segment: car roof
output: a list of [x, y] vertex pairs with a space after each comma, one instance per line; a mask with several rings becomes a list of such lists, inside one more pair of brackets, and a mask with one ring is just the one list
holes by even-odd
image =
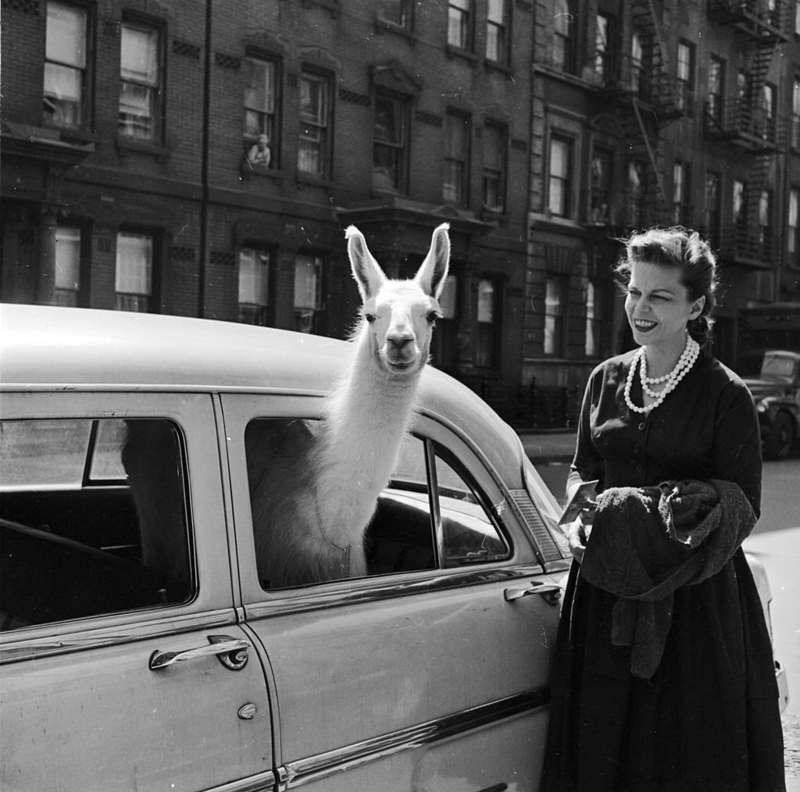
[[[353, 345], [345, 341], [290, 331], [206, 319], [77, 308], [4, 304], [0, 305], [0, 390], [107, 390], [235, 392], [246, 391], [319, 395], [327, 393], [346, 365]], [[420, 409], [447, 421], [467, 435], [501, 474], [516, 482], [520, 477], [522, 447], [514, 431], [479, 397], [455, 379], [427, 365], [423, 373], [420, 394]]]

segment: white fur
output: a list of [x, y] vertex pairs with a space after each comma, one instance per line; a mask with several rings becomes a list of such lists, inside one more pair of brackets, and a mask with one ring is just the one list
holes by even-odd
[[351, 362], [327, 401], [324, 421], [314, 430], [299, 421], [290, 425], [286, 435], [275, 437], [275, 428], [263, 427], [248, 436], [247, 451], [259, 576], [266, 586], [277, 587], [367, 574], [363, 540], [380, 494], [395, 467], [398, 452], [411, 423], [420, 375], [429, 357], [432, 322], [448, 270], [450, 246], [446, 223], [434, 230], [430, 249], [414, 280], [389, 280], [368, 250], [365, 239], [355, 227], [347, 228], [348, 253], [363, 301], [361, 319], [353, 335]]

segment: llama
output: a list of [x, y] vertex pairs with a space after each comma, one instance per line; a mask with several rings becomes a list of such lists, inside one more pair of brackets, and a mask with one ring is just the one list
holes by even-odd
[[279, 431], [269, 422], [254, 424], [246, 439], [254, 533], [259, 574], [263, 585], [273, 588], [364, 575], [368, 572], [363, 538], [395, 465], [399, 450], [411, 424], [421, 373], [429, 358], [430, 341], [449, 264], [450, 246], [447, 223], [435, 228], [427, 256], [412, 280], [389, 280], [368, 249], [364, 236], [352, 225], [346, 231], [349, 260], [363, 303], [360, 319], [352, 335], [350, 364], [327, 399], [323, 421], [313, 429], [300, 420]]

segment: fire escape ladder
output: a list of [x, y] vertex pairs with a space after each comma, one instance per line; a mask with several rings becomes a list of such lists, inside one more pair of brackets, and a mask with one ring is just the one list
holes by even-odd
[[659, 145], [660, 141], [656, 133], [655, 140], [652, 140], [642, 115], [638, 99], [633, 96], [632, 105], [640, 134], [645, 145], [656, 191], [655, 195], [657, 212], [659, 219], [666, 216], [667, 212], [668, 202], [663, 180], [663, 156]]
[[662, 25], [654, 0], [634, 0], [631, 6], [632, 21], [634, 29], [639, 34], [642, 46], [643, 73], [637, 97], [655, 108], [662, 120], [678, 117], [681, 113], [677, 99], [676, 78], [672, 72], [668, 49]]

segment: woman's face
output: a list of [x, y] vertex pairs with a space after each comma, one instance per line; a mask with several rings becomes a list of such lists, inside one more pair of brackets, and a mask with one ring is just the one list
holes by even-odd
[[701, 314], [705, 300], [705, 296], [690, 302], [686, 288], [681, 282], [681, 268], [642, 262], [636, 262], [632, 266], [625, 305], [626, 314], [636, 342], [640, 345], [655, 345], [667, 349], [674, 348], [679, 350], [683, 348], [687, 323]]

